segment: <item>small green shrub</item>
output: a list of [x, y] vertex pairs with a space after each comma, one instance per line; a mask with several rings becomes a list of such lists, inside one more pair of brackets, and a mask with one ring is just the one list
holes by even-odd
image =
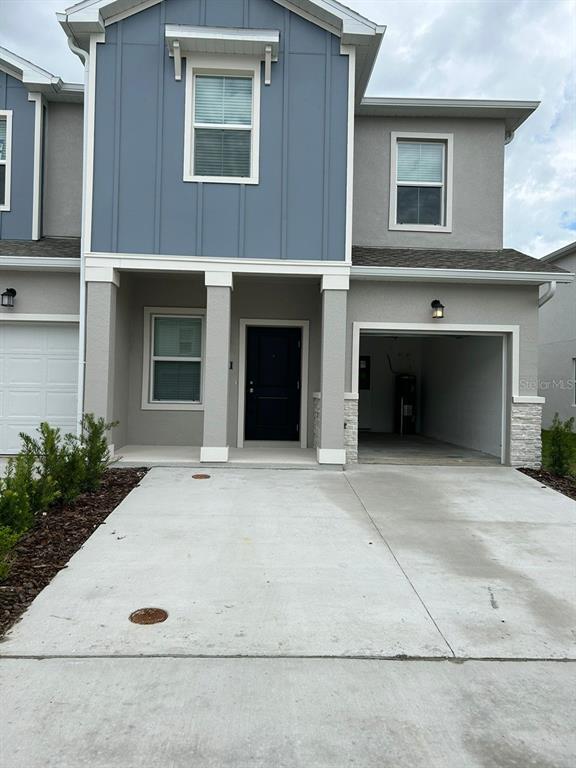
[[8, 574], [10, 569], [10, 559], [9, 554], [13, 547], [14, 547], [20, 536], [19, 534], [15, 533], [8, 527], [0, 527], [0, 581], [4, 580]]
[[549, 442], [546, 468], [557, 475], [564, 476], [570, 473], [572, 461], [574, 456], [573, 429], [574, 425], [574, 416], [563, 423], [556, 412], [549, 433]]
[[13, 459], [9, 460], [4, 477], [0, 481], [0, 526], [9, 528], [16, 533], [24, 532], [34, 521], [34, 510], [31, 504], [31, 493], [34, 480], [31, 467], [27, 457], [20, 455]]
[[92, 491], [99, 487], [103, 474], [110, 464], [111, 458], [109, 453], [106, 435], [109, 430], [116, 426], [118, 422], [107, 423], [103, 418], [97, 418], [92, 414], [84, 414], [81, 425], [81, 443], [85, 470], [84, 485], [85, 490]]

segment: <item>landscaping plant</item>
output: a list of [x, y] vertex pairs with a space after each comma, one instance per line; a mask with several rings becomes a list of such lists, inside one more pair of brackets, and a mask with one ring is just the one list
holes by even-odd
[[62, 505], [72, 502], [80, 493], [96, 490], [110, 462], [106, 434], [116, 423], [108, 423], [102, 418], [96, 418], [91, 414], [85, 414], [82, 420], [80, 436], [69, 434], [62, 436], [61, 431], [43, 422], [37, 430], [38, 436], [34, 437], [21, 433], [22, 449], [17, 456], [9, 460], [4, 476], [0, 478], [0, 580], [6, 577], [8, 569], [9, 552], [20, 536], [32, 526], [37, 515], [58, 501]]
[[549, 433], [549, 444], [546, 468], [555, 474], [562, 476], [568, 475], [571, 470], [571, 466], [574, 456], [574, 416], [563, 423], [556, 412]]

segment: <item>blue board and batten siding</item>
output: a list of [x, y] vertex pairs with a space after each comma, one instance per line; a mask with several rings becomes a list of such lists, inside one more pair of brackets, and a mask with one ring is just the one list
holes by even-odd
[[[97, 45], [97, 66], [92, 251], [236, 258], [341, 260], [345, 259], [348, 81], [348, 57], [340, 54], [340, 39], [269, 0], [167, 0], [106, 28], [106, 42]], [[280, 30], [280, 60], [272, 65], [272, 84], [261, 88], [260, 154], [259, 185], [183, 182], [185, 75], [177, 82], [164, 38], [164, 24], [178, 24], [273, 29]]]
[[30, 240], [32, 236], [34, 165], [35, 103], [28, 101], [28, 92], [21, 82], [0, 70], [0, 110], [12, 110], [12, 133], [10, 210], [0, 212], [0, 239]]

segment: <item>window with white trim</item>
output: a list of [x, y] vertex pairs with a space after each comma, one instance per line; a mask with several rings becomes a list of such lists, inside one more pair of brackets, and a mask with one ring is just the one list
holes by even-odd
[[185, 154], [184, 181], [251, 184], [258, 183], [259, 137], [260, 62], [246, 63], [247, 69], [223, 69], [201, 66], [196, 66], [193, 58], [187, 58], [187, 80], [186, 84], [187, 120], [185, 135]]
[[10, 210], [10, 194], [11, 172], [11, 137], [12, 111], [0, 110], [0, 211], [6, 211]]
[[417, 231], [451, 231], [452, 201], [452, 135], [397, 134], [393, 132], [391, 150], [391, 193], [390, 228]]
[[150, 314], [150, 365], [148, 399], [149, 404], [163, 403], [168, 404], [199, 404], [202, 400], [202, 369], [203, 317], [189, 315], [159, 314]]

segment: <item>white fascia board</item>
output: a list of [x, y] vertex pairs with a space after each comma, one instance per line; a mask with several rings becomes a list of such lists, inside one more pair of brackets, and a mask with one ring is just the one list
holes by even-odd
[[559, 259], [576, 253], [576, 242], [572, 242], [551, 253], [548, 254], [541, 258], [540, 261], [546, 263], [554, 262]]
[[292, 260], [238, 259], [216, 258], [205, 258], [171, 255], [86, 252], [86, 269], [110, 268], [123, 271], [186, 272], [231, 272], [235, 274], [312, 276], [335, 275], [346, 276], [350, 274], [350, 265], [345, 262]]
[[469, 282], [486, 283], [497, 282], [511, 284], [542, 284], [553, 281], [567, 283], [573, 282], [575, 277], [574, 273], [506, 271], [498, 270], [479, 270], [424, 268], [391, 267], [351, 266], [351, 279], [359, 279], [393, 281], [444, 282], [454, 282], [465, 283]]
[[539, 106], [539, 101], [451, 99], [364, 97], [360, 103], [357, 112], [359, 116], [404, 117], [444, 117], [488, 119], [504, 119], [508, 131], [515, 131]]
[[63, 85], [62, 79], [15, 54], [5, 48], [0, 47], [0, 69], [6, 72], [11, 76], [21, 81], [28, 90], [47, 94], [59, 92]]
[[0, 256], [0, 268], [13, 270], [17, 271], [21, 270], [26, 271], [48, 271], [71, 272], [76, 272], [80, 270], [80, 258], [37, 257]]

